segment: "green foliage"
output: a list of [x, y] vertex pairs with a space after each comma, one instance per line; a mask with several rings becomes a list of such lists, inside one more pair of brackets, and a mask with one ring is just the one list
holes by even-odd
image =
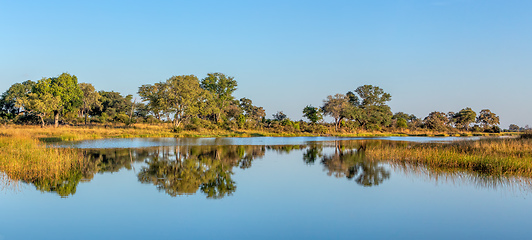
[[480, 111], [479, 115], [476, 120], [477, 123], [480, 123], [483, 128], [486, 129], [492, 126], [498, 125], [500, 124], [499, 120], [499, 116], [498, 116], [494, 113], [493, 113], [488, 109], [484, 109]]
[[355, 118], [358, 114], [358, 110], [354, 105], [350, 103], [350, 99], [348, 96], [341, 94], [337, 94], [333, 96], [329, 95], [325, 101], [324, 99], [324, 104], [321, 109], [324, 114], [333, 117], [335, 120], [335, 129], [338, 129], [341, 121], [345, 118], [347, 119], [351, 119]]
[[3, 112], [3, 116], [6, 118], [12, 118], [17, 115], [21, 112], [21, 108], [16, 106], [17, 100], [21, 99], [27, 96], [32, 90], [36, 83], [30, 80], [20, 83], [16, 83], [11, 86], [6, 92], [4, 92], [0, 98], [0, 112]]
[[221, 116], [220, 115], [230, 103], [235, 98], [231, 95], [237, 88], [237, 83], [234, 79], [234, 77], [229, 77], [222, 73], [209, 73], [201, 82], [201, 88], [206, 90], [210, 92], [213, 96], [214, 106], [218, 109], [215, 114], [216, 118], [216, 121], [219, 121]]
[[429, 114], [423, 121], [423, 127], [429, 129], [437, 131], [443, 131], [447, 130], [447, 121], [448, 121], [445, 113], [441, 112], [434, 111]]
[[381, 128], [381, 126], [387, 126], [391, 124], [392, 114], [390, 107], [385, 103], [391, 100], [391, 95], [384, 92], [384, 90], [377, 86], [367, 85], [359, 86], [354, 92], [348, 92], [347, 95], [351, 104], [358, 108], [357, 112], [352, 119], [356, 119], [362, 127], [369, 129], [373, 129], [377, 130]]
[[89, 83], [79, 83], [79, 87], [83, 93], [82, 99], [81, 114], [83, 116], [85, 116], [85, 124], [87, 124], [87, 120], [88, 114], [92, 109], [97, 107], [101, 107], [101, 98], [100, 94], [96, 91], [93, 85]]
[[272, 115], [274, 119], [275, 120], [279, 121], [283, 121], [283, 120], [287, 119], [287, 115], [285, 114], [281, 111], [278, 112]]
[[142, 101], [147, 102], [146, 106], [146, 110], [152, 113], [156, 118], [160, 120], [162, 115], [170, 112], [170, 106], [168, 100], [169, 89], [167, 83], [161, 82], [153, 85], [147, 84], [139, 87], [138, 93], [142, 100]]
[[453, 122], [459, 127], [463, 129], [468, 130], [471, 123], [475, 122], [476, 117], [476, 113], [470, 108], [468, 107], [461, 110], [453, 116]]
[[16, 105], [18, 107], [24, 107], [27, 111], [36, 115], [40, 117], [41, 121], [41, 125], [43, 128], [45, 124], [44, 119], [47, 115], [60, 108], [61, 100], [59, 96], [53, 96], [51, 93], [45, 92], [43, 93], [31, 93], [24, 97], [18, 99]]
[[305, 117], [314, 124], [323, 119], [323, 117], [320, 110], [316, 107], [315, 107], [308, 105], [303, 110], [303, 116]]
[[396, 123], [396, 127], [402, 129], [406, 128], [408, 127], [407, 122], [404, 118], [398, 118]]
[[212, 95], [207, 91], [201, 88], [197, 77], [193, 75], [182, 75], [180, 76], [174, 76], [167, 80], [166, 84], [168, 88], [168, 92], [167, 99], [169, 107], [169, 112], [173, 113], [173, 122], [175, 126], [179, 126], [182, 122], [195, 115], [203, 113], [205, 115], [210, 113], [203, 111], [206, 107], [208, 103], [212, 98]]

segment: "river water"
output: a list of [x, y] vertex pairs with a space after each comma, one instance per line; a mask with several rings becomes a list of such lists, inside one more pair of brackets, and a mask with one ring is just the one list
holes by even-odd
[[296, 138], [140, 139], [121, 139], [86, 141], [60, 145], [80, 148], [91, 160], [90, 166], [55, 185], [36, 183], [5, 184], [0, 194], [0, 239], [265, 239], [525, 239], [532, 236], [532, 192], [528, 179], [503, 178], [456, 171], [434, 172], [419, 166], [411, 166], [385, 161], [367, 161], [363, 153], [367, 144], [385, 144], [398, 141], [435, 142], [455, 141], [457, 138], [315, 138]]

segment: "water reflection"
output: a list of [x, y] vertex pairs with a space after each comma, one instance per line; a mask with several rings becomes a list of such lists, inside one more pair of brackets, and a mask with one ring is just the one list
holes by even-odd
[[[342, 178], [344, 177], [350, 180], [354, 180], [358, 184], [367, 187], [376, 186], [390, 178], [390, 172], [385, 169], [379, 162], [367, 160], [365, 156], [366, 142], [361, 142], [355, 145], [349, 144], [342, 144], [342, 142], [336, 142], [333, 154], [323, 154], [321, 158], [321, 162], [327, 172], [327, 175], [336, 177], [337, 178]], [[305, 156], [313, 155], [308, 153], [320, 152], [310, 148], [304, 156], [304, 161], [307, 162]]]
[[160, 190], [165, 192], [171, 196], [186, 195], [194, 194], [199, 190], [209, 198], [218, 199], [232, 194], [236, 189], [236, 183], [232, 180], [233, 168], [238, 167], [245, 169], [251, 167], [253, 159], [264, 156], [265, 150], [265, 146], [177, 146], [172, 148], [161, 148], [154, 151], [146, 160], [147, 166], [142, 167], [138, 175], [139, 182], [153, 184]]
[[[233, 178], [235, 168], [246, 169], [252, 167], [253, 161], [264, 156], [269, 152], [277, 154], [292, 154], [303, 160], [305, 165], [322, 167], [328, 176], [350, 180], [361, 186], [368, 187], [378, 186], [390, 179], [391, 172], [424, 177], [431, 181], [473, 184], [482, 188], [512, 188], [516, 186], [521, 189], [531, 190], [532, 181], [527, 178], [488, 175], [456, 169], [439, 169], [407, 163], [399, 159], [393, 160], [373, 159], [369, 151], [386, 147], [410, 144], [402, 142], [379, 140], [343, 140], [339, 141], [310, 142], [296, 145], [197, 145], [190, 144], [132, 149], [123, 148], [115, 149], [81, 149], [86, 159], [82, 167], [71, 168], [58, 179], [35, 179], [25, 182], [35, 186], [38, 191], [55, 193], [62, 197], [74, 195], [79, 183], [91, 181], [96, 174], [112, 173], [122, 170], [133, 170], [140, 183], [153, 185], [160, 191], [174, 197], [200, 193], [211, 199], [219, 199], [233, 194], [237, 188], [237, 183]], [[0, 173], [1, 182], [9, 182], [9, 176]], [[222, 138], [218, 144], [225, 144]]]

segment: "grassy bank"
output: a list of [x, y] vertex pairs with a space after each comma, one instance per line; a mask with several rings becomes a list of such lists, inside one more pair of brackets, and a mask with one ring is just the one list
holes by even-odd
[[394, 162], [416, 165], [421, 165], [430, 169], [440, 171], [461, 169], [468, 171], [493, 175], [511, 175], [532, 177], [532, 139], [516, 138], [511, 139], [485, 139], [477, 141], [462, 141], [444, 144], [439, 144], [435, 143], [429, 144], [386, 144], [366, 149], [366, 155], [369, 159], [380, 160], [388, 160]]
[[274, 132], [267, 129], [259, 130], [227, 130], [219, 129], [215, 130], [203, 129], [196, 131], [182, 131], [174, 132], [171, 124], [150, 125], [148, 124], [133, 124], [128, 126], [122, 125], [105, 125], [83, 126], [64, 126], [56, 128], [50, 127], [43, 128], [36, 126], [30, 126], [8, 125], [0, 126], [0, 136], [25, 136], [47, 142], [54, 141], [70, 141], [94, 139], [109, 138], [157, 137], [258, 137], [262, 136], [279, 137], [312, 136], [364, 137], [403, 136], [495, 136], [499, 136], [504, 134], [496, 134], [460, 132], [456, 133], [421, 131], [397, 131], [391, 132], [369, 131], [343, 132], [332, 132], [324, 134], [317, 134], [302, 132]]

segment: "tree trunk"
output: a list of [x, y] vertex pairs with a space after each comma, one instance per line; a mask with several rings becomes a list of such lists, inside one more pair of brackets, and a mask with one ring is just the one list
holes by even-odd
[[41, 120], [41, 128], [44, 128], [45, 127], [44, 116], [43, 115], [39, 115], [39, 116]]
[[56, 129], [59, 125], [58, 120], [59, 122], [59, 111], [54, 111], [54, 126]]

